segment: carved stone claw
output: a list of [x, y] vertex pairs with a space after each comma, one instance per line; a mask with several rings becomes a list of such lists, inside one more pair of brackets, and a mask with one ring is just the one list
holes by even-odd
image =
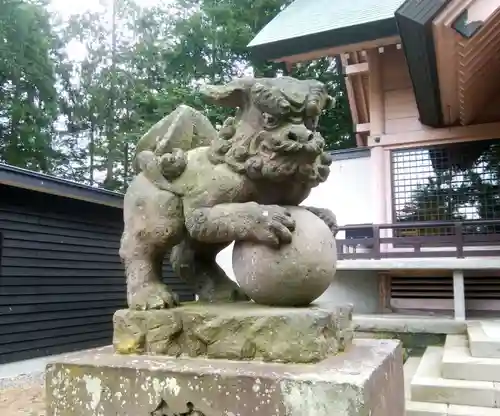
[[173, 308], [179, 305], [179, 300], [177, 295], [169, 291], [167, 287], [161, 282], [149, 283], [138, 289], [130, 295], [129, 306], [132, 309], [140, 310], [163, 309]]

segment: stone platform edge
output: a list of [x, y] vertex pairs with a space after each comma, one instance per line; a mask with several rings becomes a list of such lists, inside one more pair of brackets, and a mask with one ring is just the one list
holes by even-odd
[[[402, 351], [400, 343], [394, 340], [354, 340], [352, 346], [345, 352], [315, 364], [284, 364], [241, 361], [214, 360], [203, 358], [171, 358], [162, 356], [114, 354], [111, 348], [69, 356], [47, 365], [46, 384], [47, 416], [89, 416], [97, 414], [112, 414], [118, 416], [146, 414], [167, 414], [185, 412], [189, 403], [203, 416], [215, 416], [235, 414], [246, 416], [257, 414], [273, 416], [329, 416], [333, 414], [340, 416], [404, 416], [403, 370]], [[161, 413], [155, 413], [155, 409], [160, 409]]]
[[333, 309], [325, 309], [315, 306], [304, 308], [275, 308], [245, 302], [232, 304], [207, 304], [191, 303], [172, 309], [141, 311], [126, 309], [117, 311], [113, 318], [114, 329], [113, 340], [115, 351], [121, 354], [147, 354], [177, 357], [181, 356], [236, 360], [259, 360], [267, 362], [298, 363], [314, 363], [344, 351], [351, 345], [353, 337], [352, 314], [352, 305], [340, 306]]

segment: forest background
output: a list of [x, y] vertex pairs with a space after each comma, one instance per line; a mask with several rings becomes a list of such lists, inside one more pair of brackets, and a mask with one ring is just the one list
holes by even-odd
[[[98, 9], [76, 14], [63, 15], [47, 0], [0, 0], [0, 162], [115, 191], [124, 191], [133, 174], [131, 161], [137, 141], [154, 123], [183, 103], [202, 110], [215, 125], [220, 125], [228, 114], [226, 110], [206, 104], [199, 98], [198, 89], [202, 83], [220, 84], [242, 75], [277, 76], [287, 73], [282, 65], [257, 60], [248, 52], [247, 43], [292, 0], [174, 0], [143, 3], [139, 0], [103, 0]], [[336, 58], [326, 58], [294, 66], [289, 74], [298, 78], [316, 78], [326, 83], [337, 104], [322, 118], [321, 130], [330, 149], [354, 147], [352, 125], [342, 74]]]

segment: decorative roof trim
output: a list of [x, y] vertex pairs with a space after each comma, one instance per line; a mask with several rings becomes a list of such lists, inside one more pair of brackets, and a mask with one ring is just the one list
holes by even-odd
[[399, 35], [395, 18], [390, 18], [382, 20], [354, 26], [339, 28], [332, 30], [289, 39], [282, 40], [265, 44], [249, 45], [249, 49], [256, 58], [264, 60], [283, 60], [287, 57], [304, 54], [318, 50], [327, 49], [372, 41], [383, 38], [393, 37]]
[[432, 26], [433, 20], [444, 8], [450, 0], [406, 0], [396, 12], [395, 15], [415, 95], [419, 114], [420, 122], [425, 125], [436, 128], [444, 126], [443, 117], [434, 41]]

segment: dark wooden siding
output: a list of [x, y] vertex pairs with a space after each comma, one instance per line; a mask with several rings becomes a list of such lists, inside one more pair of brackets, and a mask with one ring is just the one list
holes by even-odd
[[[0, 363], [110, 344], [112, 332], [112, 316], [115, 310], [126, 306], [125, 279], [122, 265], [118, 254], [119, 242], [122, 230], [122, 213], [119, 209], [0, 185], [0, 232], [1, 236], [0, 257]], [[164, 279], [183, 301], [194, 300], [193, 291], [174, 275], [167, 262], [164, 266]]]

